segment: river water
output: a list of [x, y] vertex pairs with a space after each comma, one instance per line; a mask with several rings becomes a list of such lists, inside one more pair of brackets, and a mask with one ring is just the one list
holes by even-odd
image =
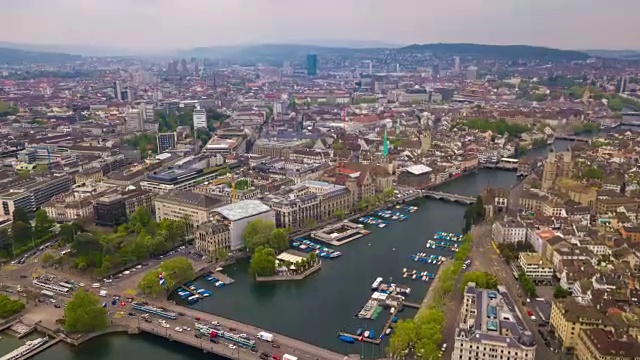
[[[225, 272], [237, 282], [218, 290], [202, 279], [197, 284], [213, 292], [213, 296], [195, 304], [193, 308], [217, 314], [292, 337], [342, 353], [360, 353], [360, 345], [347, 345], [337, 340], [337, 332], [344, 329], [353, 332], [359, 327], [380, 331], [389, 314], [384, 311], [376, 321], [358, 319], [353, 316], [371, 295], [370, 285], [379, 275], [387, 280], [390, 276], [396, 283], [408, 285], [413, 289], [408, 301], [420, 303], [425, 296], [429, 283], [402, 278], [402, 268], [434, 272], [437, 266], [410, 261], [410, 256], [418, 252], [433, 252], [425, 249], [425, 243], [436, 231], [459, 232], [462, 227], [465, 207], [459, 204], [423, 199], [413, 202], [421, 208], [402, 223], [390, 219], [391, 225], [383, 229], [373, 228], [371, 234], [338, 248], [344, 256], [333, 260], [324, 260], [322, 270], [311, 277], [299, 282], [257, 283], [250, 281], [247, 272], [248, 261], [225, 268]], [[223, 359], [183, 345], [148, 335], [115, 335], [96, 338], [77, 348], [60, 344], [34, 357], [35, 360], [118, 360], [136, 358], [172, 360], [189, 359]], [[470, 174], [442, 186], [438, 190], [465, 195], [475, 196], [488, 186], [497, 187], [510, 186], [516, 181], [515, 172], [495, 170], [481, 170], [475, 174]], [[364, 350], [367, 357], [381, 355], [382, 347], [369, 346]], [[558, 140], [555, 144], [556, 151], [563, 151], [571, 143]], [[531, 155], [544, 156], [548, 149], [534, 149]], [[416, 311], [404, 310], [399, 317], [413, 317]]]

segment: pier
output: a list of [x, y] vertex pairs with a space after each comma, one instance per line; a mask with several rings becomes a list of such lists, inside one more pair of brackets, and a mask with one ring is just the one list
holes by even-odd
[[59, 338], [53, 338], [55, 339], [50, 339], [47, 343], [20, 357], [16, 360], [25, 360], [30, 358], [36, 355], [57, 344], [61, 341], [63, 341]]
[[311, 237], [334, 246], [339, 246], [350, 242], [370, 233], [358, 225], [346, 220], [336, 224], [330, 225], [320, 230], [311, 233]]

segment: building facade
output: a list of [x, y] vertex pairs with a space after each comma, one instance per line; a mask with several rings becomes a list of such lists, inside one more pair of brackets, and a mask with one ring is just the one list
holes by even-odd
[[227, 255], [231, 250], [231, 234], [229, 226], [223, 222], [215, 221], [211, 221], [200, 225], [196, 228], [195, 235], [195, 244], [196, 250], [206, 255], [211, 259], [218, 259], [224, 251]]
[[156, 219], [158, 222], [164, 219], [177, 220], [185, 220], [187, 227], [187, 234], [191, 235], [198, 226], [211, 220], [214, 216], [216, 207], [223, 203], [219, 200], [204, 194], [200, 194], [187, 191], [175, 190], [170, 192], [160, 195], [155, 199], [155, 209]]

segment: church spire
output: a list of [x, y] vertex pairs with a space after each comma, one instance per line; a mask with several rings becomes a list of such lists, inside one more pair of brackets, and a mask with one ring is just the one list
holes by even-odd
[[385, 159], [388, 155], [389, 150], [388, 146], [387, 133], [387, 129], [385, 126], [383, 142], [382, 155]]

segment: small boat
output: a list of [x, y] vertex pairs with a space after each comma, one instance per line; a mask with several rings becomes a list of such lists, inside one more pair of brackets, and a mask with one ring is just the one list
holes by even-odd
[[342, 335], [338, 337], [340, 340], [346, 343], [352, 344], [356, 341], [354, 339], [350, 337], [345, 335]]
[[389, 335], [392, 331], [392, 328], [388, 328], [385, 332], [385, 335]]
[[358, 336], [361, 336], [363, 332], [363, 329], [362, 328], [358, 328], [356, 332], [357, 337]]
[[375, 338], [375, 331], [373, 330], [371, 330], [368, 337], [371, 339]]
[[369, 338], [370, 332], [371, 331], [365, 331], [363, 335], [364, 337]]

